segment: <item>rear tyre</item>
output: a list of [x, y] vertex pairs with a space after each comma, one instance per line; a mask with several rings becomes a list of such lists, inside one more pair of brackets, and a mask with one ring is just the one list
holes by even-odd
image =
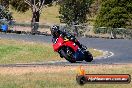
[[93, 58], [92, 54], [88, 51], [86, 51], [85, 54], [85, 59], [83, 59], [87, 62], [91, 62], [93, 59]]
[[63, 57], [68, 61], [72, 63], [75, 63], [76, 61], [72, 56], [71, 54], [71, 56], [67, 55], [67, 53], [62, 49], [61, 48], [60, 52]]

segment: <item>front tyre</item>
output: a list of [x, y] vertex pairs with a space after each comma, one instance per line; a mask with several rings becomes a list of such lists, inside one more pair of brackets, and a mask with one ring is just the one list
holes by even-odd
[[93, 58], [92, 54], [88, 51], [87, 51], [83, 54], [85, 55], [85, 59], [83, 59], [87, 62], [91, 62], [93, 59]]
[[71, 54], [70, 56], [62, 49], [61, 48], [60, 52], [63, 57], [68, 61], [72, 63], [75, 63], [76, 61], [72, 56]]

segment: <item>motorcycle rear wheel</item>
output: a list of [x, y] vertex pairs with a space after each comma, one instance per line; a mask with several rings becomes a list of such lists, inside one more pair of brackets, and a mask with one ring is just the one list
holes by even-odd
[[75, 63], [77, 61], [71, 56], [67, 55], [65, 51], [62, 49], [61, 48], [60, 52], [63, 57], [68, 61], [72, 63]]
[[93, 59], [93, 58], [92, 54], [88, 51], [86, 51], [85, 54], [85, 59], [83, 59], [87, 62], [91, 62]]

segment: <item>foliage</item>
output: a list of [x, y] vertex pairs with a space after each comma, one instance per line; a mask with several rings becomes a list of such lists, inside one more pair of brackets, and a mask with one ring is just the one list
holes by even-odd
[[10, 5], [11, 5], [13, 9], [17, 10], [19, 12], [24, 12], [28, 10], [29, 10], [29, 5], [24, 2], [26, 1], [22, 0], [10, 0]]
[[60, 9], [59, 13], [61, 14], [60, 17], [60, 21], [68, 24], [72, 24], [74, 21], [76, 24], [85, 23], [87, 22], [87, 15], [89, 12], [90, 5], [92, 4], [93, 0], [62, 0], [64, 1], [60, 3]]
[[[29, 10], [30, 6], [26, 3], [25, 4], [25, 0], [10, 0], [10, 4], [12, 7], [13, 8], [18, 11], [21, 12], [27, 12], [25, 11]], [[45, 0], [45, 4], [44, 2], [45, 5], [52, 3], [53, 0]], [[37, 4], [39, 1], [41, 0], [36, 0], [35, 0]], [[44, 1], [42, 0], [40, 1]]]
[[9, 0], [0, 0], [0, 4], [6, 8], [8, 9], [9, 7]]
[[32, 11], [31, 28], [33, 33], [33, 34], [38, 30], [39, 26], [40, 12], [42, 10], [43, 6], [49, 4], [53, 2], [53, 0], [10, 0], [10, 3], [13, 9], [14, 8], [16, 10], [20, 12], [26, 12], [30, 7]]
[[102, 27], [117, 28], [125, 28], [132, 20], [132, 0], [102, 0], [100, 11], [96, 19], [95, 25], [96, 29], [98, 27]]
[[0, 5], [0, 19], [12, 20], [13, 17], [12, 16], [10, 12], [6, 9], [5, 8], [5, 7]]

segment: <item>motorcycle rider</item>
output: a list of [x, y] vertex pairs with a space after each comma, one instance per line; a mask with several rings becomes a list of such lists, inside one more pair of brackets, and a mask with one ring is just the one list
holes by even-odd
[[55, 43], [57, 38], [60, 36], [62, 36], [65, 40], [65, 38], [69, 39], [69, 40], [74, 42], [75, 44], [79, 46], [80, 49], [85, 49], [87, 48], [83, 48], [82, 44], [78, 43], [80, 42], [74, 37], [76, 36], [74, 36], [69, 33], [61, 31], [58, 25], [53, 25], [55, 26], [52, 26], [50, 30], [52, 35], [53, 35], [52, 42]]

